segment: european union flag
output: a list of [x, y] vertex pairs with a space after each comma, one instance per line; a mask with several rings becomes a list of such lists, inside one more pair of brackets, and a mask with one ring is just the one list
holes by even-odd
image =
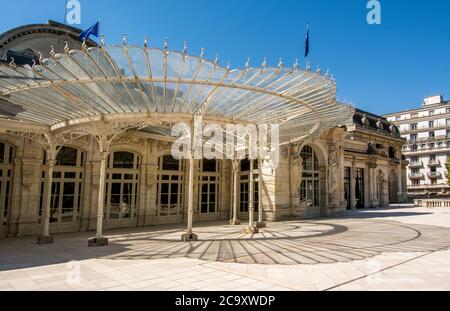
[[98, 38], [99, 36], [99, 22], [97, 22], [97, 23], [81, 33], [79, 36], [79, 39], [82, 41], [89, 39], [90, 36], [93, 35]]

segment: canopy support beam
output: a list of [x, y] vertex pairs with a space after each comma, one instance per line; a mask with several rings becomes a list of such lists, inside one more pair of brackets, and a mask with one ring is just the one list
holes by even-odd
[[233, 176], [233, 183], [234, 187], [232, 195], [233, 202], [232, 207], [233, 205], [233, 216], [231, 221], [230, 222], [231, 225], [240, 225], [240, 221], [237, 216], [238, 195], [239, 187], [238, 172], [239, 174], [239, 166], [240, 160], [239, 160], [235, 158], [232, 162]]
[[191, 141], [192, 147], [190, 152], [189, 165], [189, 172], [188, 195], [188, 200], [187, 223], [187, 233], [182, 235], [181, 240], [184, 242], [198, 241], [198, 236], [193, 233], [193, 207], [194, 201], [193, 203], [194, 197], [194, 164], [195, 158], [194, 160], [195, 140], [194, 129], [192, 126], [191, 131]]

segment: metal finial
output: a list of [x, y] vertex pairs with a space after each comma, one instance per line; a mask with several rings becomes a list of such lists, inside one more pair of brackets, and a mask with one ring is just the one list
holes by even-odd
[[122, 43], [124, 47], [125, 45], [126, 47], [127, 43], [126, 33], [123, 33], [122, 38]]
[[184, 41], [184, 45], [183, 52], [186, 56], [187, 53], [187, 49], [188, 45], [187, 41]]
[[166, 52], [168, 48], [168, 38], [165, 38], [164, 41], [164, 46], [163, 47]]
[[250, 58], [248, 58], [246, 64], [245, 65], [245, 69], [248, 70], [250, 69]]
[[330, 75], [330, 72], [329, 74], [330, 70], [328, 68], [325, 75], [327, 77], [331, 76]]
[[267, 61], [267, 57], [264, 57], [262, 65], [263, 68], [267, 68], [268, 64]]
[[230, 61], [227, 62], [227, 68], [226, 66], [227, 71], [230, 71], [231, 67], [230, 66]]
[[203, 59], [204, 58], [204, 54], [205, 48], [203, 47], [202, 46], [201, 51], [200, 58]]
[[69, 43], [68, 41], [64, 41], [65, 45], [64, 47], [64, 51], [66, 54], [69, 53], [70, 50]]
[[11, 56], [11, 62], [10, 60], [9, 66], [15, 69], [16, 67], [15, 61], [13, 56], [12, 58]]
[[148, 47], [148, 36], [144, 36], [144, 49], [147, 49]]
[[316, 71], [317, 73], [321, 73], [321, 69], [320, 66], [317, 66], [317, 70]]
[[87, 45], [86, 40], [88, 39], [84, 38], [83, 41], [82, 45], [82, 49], [85, 50], [87, 49]]
[[218, 65], [219, 63], [219, 55], [217, 51], [216, 53], [215, 64]]
[[299, 63], [298, 59], [296, 59], [294, 64], [293, 67], [296, 71], [297, 70], [299, 69]]
[[278, 68], [283, 68], [284, 64], [283, 66], [283, 62], [281, 58], [279, 59]]
[[53, 59], [55, 57], [56, 53], [54, 49], [54, 46], [53, 45], [49, 46], [51, 47], [50, 55]]
[[311, 71], [311, 67], [309, 63], [309, 61], [306, 68], [306, 71]]

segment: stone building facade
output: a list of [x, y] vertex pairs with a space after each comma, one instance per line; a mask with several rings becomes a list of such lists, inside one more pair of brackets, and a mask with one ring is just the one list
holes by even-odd
[[408, 192], [412, 195], [425, 198], [430, 197], [449, 197], [450, 187], [448, 177], [448, 161], [450, 153], [450, 101], [445, 101], [442, 95], [425, 98], [421, 108], [397, 112], [386, 115], [387, 119], [395, 124], [399, 129], [402, 135], [407, 141], [403, 148], [403, 152], [409, 162], [407, 186]]
[[[255, 166], [254, 194], [256, 211], [262, 205], [264, 221], [276, 221], [293, 218], [302, 219], [324, 216], [335, 216], [344, 214], [347, 209], [382, 207], [399, 200], [398, 195], [406, 181], [405, 162], [400, 158], [403, 140], [389, 132], [358, 124], [362, 113], [356, 111], [354, 123], [342, 128], [329, 129], [315, 139], [281, 148], [280, 164], [276, 170], [262, 164], [260, 179]], [[141, 132], [130, 132], [117, 138], [111, 147], [107, 168], [104, 223], [105, 229], [183, 223], [186, 218], [187, 182], [185, 161], [174, 160], [171, 156], [171, 142], [149, 138]], [[27, 138], [4, 134], [0, 134], [1, 206], [2, 223], [0, 236], [9, 237], [39, 234], [40, 222], [46, 192], [50, 190], [45, 180], [47, 170], [44, 151], [40, 145]], [[53, 176], [50, 227], [51, 233], [85, 231], [94, 230], [96, 225], [99, 172], [100, 159], [96, 155], [97, 145], [93, 139], [87, 137], [60, 148]], [[231, 219], [232, 197], [232, 162], [227, 160], [219, 161], [195, 161], [194, 180], [194, 221], [227, 220]], [[239, 168], [238, 219], [248, 219], [249, 177], [250, 161], [240, 161]], [[385, 128], [390, 125], [383, 121]]]
[[[200, 160], [194, 162], [194, 221], [230, 220], [232, 216], [233, 194], [237, 197], [238, 209], [237, 218], [243, 220], [249, 217], [249, 197], [253, 195], [256, 211], [262, 210], [263, 221], [276, 221], [293, 218], [304, 219], [315, 217], [343, 215], [347, 209], [382, 207], [400, 200], [406, 180], [405, 168], [407, 163], [402, 159], [401, 148], [405, 143], [395, 126], [379, 116], [356, 110], [352, 121], [345, 126], [324, 130], [315, 138], [282, 147], [279, 167], [274, 170], [264, 163], [255, 163], [254, 172], [250, 173], [250, 161], [244, 160], [238, 164], [237, 193], [233, 189], [233, 166], [230, 160]], [[50, 233], [89, 231], [96, 229], [101, 159], [98, 145], [92, 136], [85, 136], [60, 146], [54, 169], [52, 185], [46, 183], [48, 168], [47, 156], [42, 146], [28, 135], [15, 135], [3, 132], [0, 136], [0, 237], [11, 237], [40, 234], [46, 195], [51, 191], [50, 210]], [[172, 138], [140, 131], [131, 130], [113, 140], [107, 160], [103, 225], [105, 229], [184, 223], [187, 218], [188, 161], [173, 159], [171, 155]], [[31, 47], [33, 42], [41, 43], [46, 40], [60, 50], [64, 48], [64, 41], [71, 40], [73, 45], [80, 44], [76, 42], [77, 31], [62, 25], [51, 23], [19, 28], [0, 36], [0, 52], [7, 57], [15, 54], [25, 65], [35, 61], [38, 53]], [[0, 122], [9, 117], [0, 110]]]

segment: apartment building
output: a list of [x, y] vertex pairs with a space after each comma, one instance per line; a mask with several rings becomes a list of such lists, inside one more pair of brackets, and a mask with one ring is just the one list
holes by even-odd
[[387, 120], [392, 122], [398, 126], [402, 136], [407, 139], [407, 143], [403, 148], [403, 153], [406, 159], [409, 163], [407, 170], [408, 177], [407, 182], [408, 192], [415, 195], [441, 195], [450, 194], [450, 187], [448, 181], [448, 175], [447, 164], [450, 153], [450, 101], [444, 101], [443, 95], [439, 95], [425, 98], [421, 108], [397, 112], [386, 115]]

